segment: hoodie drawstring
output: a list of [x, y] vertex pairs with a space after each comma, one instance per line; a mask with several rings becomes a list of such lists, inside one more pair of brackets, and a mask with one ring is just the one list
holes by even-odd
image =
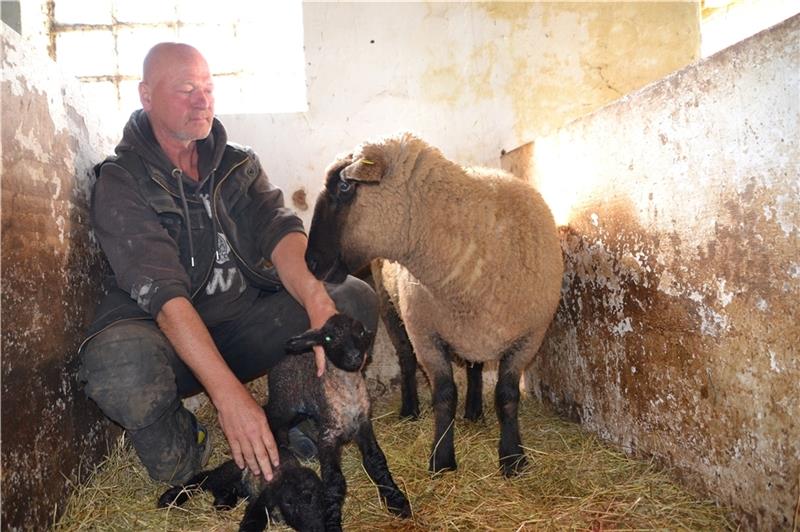
[[190, 263], [192, 268], [195, 268], [194, 248], [193, 243], [191, 222], [189, 214], [188, 205], [184, 190], [182, 178], [182, 171], [178, 168], [172, 169], [172, 176], [177, 180], [179, 192], [181, 197], [182, 203], [188, 235], [190, 258]]
[[[214, 197], [215, 175], [216, 168], [212, 170], [210, 176], [210, 185], [208, 197], [209, 197], [209, 202], [214, 202]], [[219, 238], [217, 235], [216, 221], [213, 215], [213, 210], [209, 204], [209, 217], [211, 218], [212, 224], [214, 231], [215, 238]], [[219, 250], [219, 246], [216, 246], [215, 257], [218, 262], [220, 259]]]

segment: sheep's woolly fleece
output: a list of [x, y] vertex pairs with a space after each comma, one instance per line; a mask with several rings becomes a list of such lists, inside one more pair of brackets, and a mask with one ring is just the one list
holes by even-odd
[[[563, 262], [553, 216], [539, 193], [528, 184], [498, 169], [464, 168], [446, 159], [441, 152], [413, 135], [403, 134], [362, 145], [352, 154], [353, 164], [346, 169], [347, 177], [379, 182], [377, 186], [363, 184], [343, 221], [341, 246], [344, 255], [368, 260], [380, 256], [403, 265], [388, 264], [383, 268], [387, 285], [406, 323], [427, 323], [464, 358], [474, 361], [494, 360], [521, 336], [531, 336], [532, 353], [517, 362], [524, 367], [530, 360], [551, 320], [560, 296]], [[420, 336], [411, 339], [420, 356]], [[413, 289], [421, 282], [425, 290]]]

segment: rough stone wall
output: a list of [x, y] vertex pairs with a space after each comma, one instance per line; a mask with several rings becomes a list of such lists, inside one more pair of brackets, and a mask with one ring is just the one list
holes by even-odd
[[29, 50], [31, 46], [6, 26], [0, 23], [2, 124], [0, 134], [2, 145], [2, 517], [3, 530], [42, 530], [48, 528], [58, 507], [62, 507], [71, 482], [84, 476], [104, 453], [115, 432], [78, 387], [75, 377], [77, 351], [100, 292], [102, 264], [97, 246], [90, 240], [88, 224], [88, 197], [92, 180], [90, 167], [113, 149], [110, 139], [99, 134], [99, 122], [90, 118], [89, 106], [80, 100], [76, 82], [66, 79], [50, 60]]
[[562, 303], [538, 359], [525, 377], [528, 386], [540, 397], [631, 452], [652, 455], [676, 469], [685, 479], [738, 511], [745, 528], [783, 530], [796, 526], [800, 468], [800, 207], [800, 15], [611, 104], [543, 139], [504, 158], [507, 167], [529, 166], [524, 172], [543, 192], [564, 225], [561, 230], [566, 267]]

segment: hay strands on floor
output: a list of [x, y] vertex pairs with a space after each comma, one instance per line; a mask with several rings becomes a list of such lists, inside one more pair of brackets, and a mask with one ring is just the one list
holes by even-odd
[[[346, 447], [341, 465], [349, 487], [342, 516], [345, 531], [401, 530], [479, 530], [496, 531], [555, 530], [734, 530], [725, 509], [686, 490], [653, 463], [631, 459], [573, 423], [549, 413], [536, 399], [525, 399], [520, 406], [520, 425], [529, 465], [521, 475], [512, 479], [502, 478], [497, 461], [498, 426], [492, 415], [476, 423], [456, 420], [456, 452], [459, 470], [431, 476], [426, 467], [432, 438], [433, 422], [430, 409], [424, 409], [418, 421], [399, 420], [395, 409], [398, 402], [394, 399], [375, 403], [375, 430], [397, 484], [407, 492], [415, 516], [402, 521], [386, 512], [374, 486], [363, 469], [356, 445]], [[156, 509], [156, 499], [167, 486], [150, 480], [129, 445], [121, 442], [96, 470], [89, 481], [76, 488], [54, 530], [60, 532], [84, 530], [235, 530], [243, 514], [243, 503], [230, 511], [214, 511], [209, 493], [198, 493], [181, 508]], [[212, 428], [215, 442], [225, 441], [210, 406], [197, 412], [202, 421]], [[213, 466], [227, 459], [225, 445], [217, 445], [210, 461]], [[273, 530], [287, 530], [284, 526], [274, 525]]]

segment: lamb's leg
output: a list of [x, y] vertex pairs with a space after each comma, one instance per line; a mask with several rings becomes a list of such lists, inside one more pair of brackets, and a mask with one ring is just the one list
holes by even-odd
[[445, 373], [436, 376], [433, 380], [432, 402], [435, 418], [435, 437], [429, 465], [429, 470], [434, 473], [449, 470], [455, 470], [457, 466], [454, 448], [454, 428], [457, 398], [457, 391], [453, 380], [452, 369], [448, 363]]
[[185, 485], [172, 487], [161, 495], [158, 502], [158, 507], [165, 507], [171, 504], [181, 505], [189, 498], [188, 490], [199, 489], [211, 492], [214, 496], [214, 506], [219, 509], [229, 509], [235, 506], [239, 496], [244, 496], [241, 490], [241, 483], [242, 473], [234, 461], [230, 460], [212, 470], [201, 472], [191, 478]]
[[385, 456], [376, 439], [371, 422], [367, 419], [360, 426], [355, 438], [362, 456], [362, 463], [368, 475], [378, 487], [380, 495], [386, 504], [389, 511], [401, 517], [409, 517], [411, 513], [410, 505], [405, 495], [399, 488], [394, 481], [388, 467]]
[[346, 482], [341, 470], [341, 445], [323, 442], [320, 446], [319, 453], [319, 458], [321, 477], [324, 488], [323, 494], [325, 517], [325, 531], [342, 531], [341, 518], [342, 505], [346, 494]]
[[482, 377], [483, 363], [471, 363], [467, 362], [466, 368], [467, 376], [467, 389], [465, 403], [465, 411], [464, 418], [471, 421], [476, 421], [482, 417], [482, 404], [483, 382]]
[[498, 380], [495, 392], [495, 407], [500, 426], [499, 460], [504, 476], [509, 477], [516, 475], [526, 466], [526, 460], [521, 445], [518, 418], [518, 405], [520, 397], [519, 389], [520, 373], [516, 368], [513, 359], [516, 352], [508, 352], [500, 361], [498, 372]]
[[257, 498], [252, 496], [246, 507], [244, 515], [239, 527], [239, 532], [260, 532], [266, 529], [268, 523], [267, 510], [273, 505], [269, 503], [271, 494], [269, 488], [264, 488]]

